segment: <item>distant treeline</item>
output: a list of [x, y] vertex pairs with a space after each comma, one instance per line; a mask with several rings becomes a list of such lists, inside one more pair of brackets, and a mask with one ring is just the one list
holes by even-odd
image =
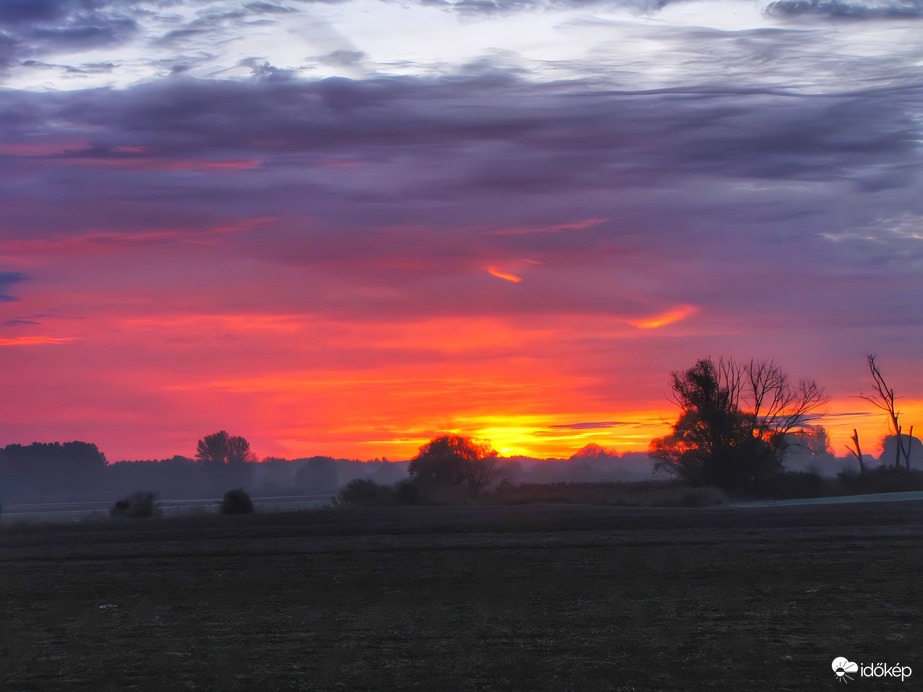
[[263, 496], [286, 495], [333, 494], [345, 483], [354, 478], [373, 478], [378, 482], [390, 483], [407, 476], [407, 462], [363, 461], [317, 457], [292, 460], [270, 458], [261, 462], [251, 461], [233, 464], [218, 464], [177, 455], [167, 459], [135, 461], [120, 461], [110, 464], [95, 444], [83, 442], [51, 443], [35, 443], [26, 446], [15, 444], [0, 449], [0, 503], [96, 501], [120, 497], [140, 489], [157, 491], [162, 499], [220, 499], [229, 488], [244, 487], [254, 494]]
[[[63, 443], [10, 444], [0, 450], [0, 502], [6, 504], [42, 502], [107, 501], [141, 490], [157, 491], [162, 499], [220, 499], [228, 489], [242, 487], [255, 496], [334, 494], [350, 481], [358, 478], [369, 479], [379, 484], [389, 485], [407, 479], [409, 461], [339, 459], [323, 456], [290, 460], [272, 457], [234, 463], [223, 463], [177, 455], [167, 459], [109, 462], [95, 444], [75, 441]], [[617, 455], [592, 444], [568, 459], [537, 459], [519, 456], [504, 459], [501, 481], [506, 480], [512, 483], [544, 483], [648, 480], [654, 477], [651, 460], [645, 452], [633, 452]], [[791, 451], [787, 465], [797, 470], [815, 468], [828, 475], [833, 475], [851, 463], [826, 451], [819, 454], [796, 446]]]
[[[409, 461], [339, 459], [323, 456], [290, 460], [270, 457], [257, 461], [223, 463], [177, 455], [165, 459], [109, 462], [95, 444], [83, 442], [51, 443], [36, 442], [29, 445], [12, 444], [0, 449], [0, 503], [101, 501], [124, 496], [140, 489], [156, 491], [162, 499], [218, 499], [230, 488], [243, 487], [255, 496], [334, 494], [348, 482], [357, 478], [368, 479], [380, 484], [392, 484], [408, 478]], [[506, 462], [505, 478], [517, 482], [543, 482], [649, 479], [652, 466], [645, 453], [633, 453], [620, 456], [607, 454], [590, 457], [538, 460], [526, 457], [514, 457]]]

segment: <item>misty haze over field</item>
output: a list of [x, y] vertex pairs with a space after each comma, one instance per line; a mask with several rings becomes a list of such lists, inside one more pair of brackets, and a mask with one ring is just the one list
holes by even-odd
[[[179, 455], [163, 460], [107, 462], [103, 454], [92, 444], [75, 442], [60, 444], [37, 444], [25, 447], [9, 446], [0, 450], [0, 504], [93, 501], [110, 503], [137, 490], [155, 490], [163, 500], [218, 500], [230, 488], [245, 487], [252, 495], [262, 497], [322, 495], [334, 495], [348, 482], [357, 478], [369, 479], [379, 484], [392, 485], [408, 479], [409, 461], [370, 460], [366, 461], [318, 457], [290, 460], [268, 458], [260, 462], [247, 462], [235, 467], [213, 466]], [[528, 457], [501, 457], [497, 483], [580, 483], [604, 481], [641, 481], [667, 477], [663, 472], [654, 473], [653, 462], [646, 453], [611, 453], [591, 443], [568, 459], [536, 459]], [[786, 467], [795, 471], [815, 471], [828, 476], [855, 468], [855, 462], [846, 457], [813, 453], [807, 448], [791, 447], [786, 456]], [[914, 445], [917, 464], [923, 464], [923, 444], [917, 439]], [[887, 447], [880, 463], [890, 463], [894, 447]], [[877, 462], [869, 456], [867, 463], [873, 467]]]

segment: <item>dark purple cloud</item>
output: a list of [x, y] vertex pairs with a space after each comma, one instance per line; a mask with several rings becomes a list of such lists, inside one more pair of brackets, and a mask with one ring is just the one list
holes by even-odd
[[23, 281], [28, 277], [23, 273], [12, 271], [2, 271], [0, 274], [0, 302], [11, 302], [19, 299], [9, 293], [11, 287]]
[[84, 50], [112, 46], [125, 42], [134, 35], [138, 27], [131, 15], [130, 3], [120, 7], [121, 3], [104, 0], [4, 0], [0, 5], [0, 67], [7, 67], [19, 60], [50, 55], [62, 51]]
[[[923, 92], [918, 86], [862, 88], [849, 92], [820, 94], [710, 86], [642, 91], [615, 91], [590, 81], [537, 84], [496, 69], [488, 73], [440, 77], [303, 80], [287, 77], [233, 82], [174, 78], [126, 89], [47, 93], [14, 92], [0, 107], [0, 125], [11, 153], [0, 155], [9, 180], [43, 180], [0, 193], [8, 220], [0, 236], [58, 238], [113, 231], [139, 235], [138, 243], [166, 243], [158, 228], [218, 226], [241, 218], [272, 217], [277, 219], [257, 232], [227, 236], [225, 251], [311, 271], [312, 289], [299, 305], [308, 310], [399, 318], [423, 314], [594, 314], [638, 318], [681, 304], [708, 305], [713, 314], [735, 315], [743, 303], [779, 329], [791, 320], [815, 324], [923, 324], [923, 308], [918, 299], [923, 256], [910, 228], [923, 209], [918, 193]], [[525, 278], [515, 285], [487, 275], [488, 265]], [[580, 230], [547, 229], [590, 218], [603, 220]]]
[[[120, 156], [117, 147], [144, 146], [163, 156], [218, 155], [276, 156], [284, 166], [283, 153], [343, 155], [357, 162], [447, 153], [467, 167], [460, 185], [489, 188], [542, 188], [567, 184], [583, 188], [594, 179], [599, 187], [625, 181], [637, 186], [660, 185], [665, 177], [691, 174], [785, 180], [880, 179], [887, 170], [903, 169], [917, 161], [919, 129], [913, 110], [920, 100], [920, 89], [875, 89], [839, 95], [814, 96], [765, 90], [700, 87], [642, 92], [597, 91], [591, 84], [531, 85], [513, 79], [419, 79], [406, 77], [353, 80], [338, 78], [307, 82], [291, 79], [254, 82], [223, 82], [176, 79], [119, 91], [104, 90], [63, 94], [17, 94], [0, 114], [13, 136], [38, 137], [51, 135], [44, 123], [66, 117], [72, 132], [91, 137], [91, 148], [67, 152], [68, 157]], [[465, 150], [482, 146], [500, 147], [464, 161]]]
[[918, 0], [777, 0], [766, 7], [767, 14], [782, 16], [799, 16], [810, 15], [842, 19], [860, 20], [865, 19], [918, 19], [923, 17], [923, 1]]
[[87, 0], [4, 0], [0, 5], [0, 25], [9, 25], [47, 23], [58, 21], [76, 12], [94, 10], [111, 3], [106, 2]]
[[31, 319], [21, 318], [15, 318], [3, 322], [3, 326], [11, 327], [26, 326], [33, 326], [41, 323]]

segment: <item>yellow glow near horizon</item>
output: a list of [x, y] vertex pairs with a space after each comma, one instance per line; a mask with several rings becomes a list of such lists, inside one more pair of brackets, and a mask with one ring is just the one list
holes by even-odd
[[[877, 456], [881, 455], [883, 439], [890, 434], [888, 418], [884, 412], [864, 402], [861, 406], [857, 406], [855, 398], [832, 401], [828, 408], [830, 413], [819, 418], [818, 423], [824, 427], [830, 438], [833, 451], [838, 457], [848, 453], [846, 448], [852, 444], [850, 439], [854, 429], [858, 431], [863, 454]], [[911, 426], [915, 437], [923, 437], [923, 400], [901, 399], [898, 403], [899, 416], [903, 434], [911, 434]], [[837, 411], [850, 410], [856, 412], [850, 415], [837, 414]]]

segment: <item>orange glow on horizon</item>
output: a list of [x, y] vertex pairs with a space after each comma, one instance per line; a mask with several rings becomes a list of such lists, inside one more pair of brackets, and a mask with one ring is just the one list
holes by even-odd
[[[437, 317], [408, 321], [339, 321], [319, 313], [240, 311], [166, 311], [160, 306], [127, 301], [97, 314], [88, 311], [84, 322], [44, 317], [40, 329], [73, 337], [23, 336], [0, 339], [0, 346], [74, 343], [67, 349], [6, 349], [5, 389], [15, 393], [16, 406], [5, 413], [5, 442], [81, 439], [97, 443], [111, 460], [192, 456], [199, 437], [222, 428], [247, 437], [257, 455], [296, 458], [318, 455], [363, 459], [409, 459], [431, 438], [449, 432], [485, 439], [503, 455], [567, 458], [590, 442], [621, 453], [647, 451], [651, 439], [668, 434], [679, 413], [665, 397], [672, 358], [655, 361], [645, 348], [644, 333], [620, 320], [601, 321], [598, 316]], [[843, 459], [852, 429], [858, 427], [864, 453], [878, 456], [888, 423], [882, 414], [848, 394], [837, 393], [818, 423], [828, 430], [834, 452]], [[580, 345], [584, 339], [605, 340], [628, 350], [631, 366], [613, 368], [607, 350], [593, 360]], [[923, 400], [900, 400], [904, 429], [916, 422], [916, 435], [923, 433]], [[78, 298], [90, 306], [96, 294]]]

